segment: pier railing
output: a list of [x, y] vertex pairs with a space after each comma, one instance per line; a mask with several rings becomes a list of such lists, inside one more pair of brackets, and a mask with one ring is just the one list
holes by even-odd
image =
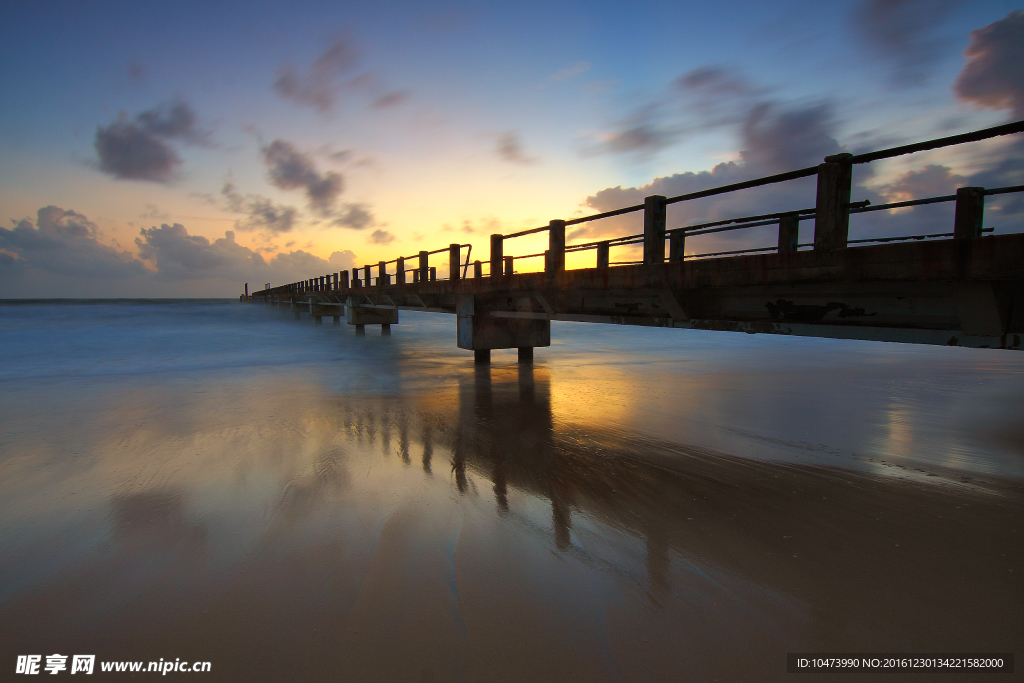
[[[261, 294], [328, 292], [383, 284], [437, 281], [436, 266], [430, 266], [430, 257], [448, 252], [449, 280], [467, 278], [472, 265], [474, 278], [513, 275], [516, 261], [544, 257], [544, 272], [552, 275], [565, 269], [565, 254], [596, 250], [596, 268], [619, 265], [652, 264], [722, 256], [773, 252], [786, 253], [808, 248], [827, 251], [858, 244], [945, 238], [972, 238], [992, 230], [981, 227], [986, 197], [1024, 191], [1024, 184], [998, 188], [960, 187], [955, 194], [871, 206], [869, 201], [851, 202], [852, 166], [909, 154], [1024, 132], [1024, 120], [975, 131], [856, 155], [845, 153], [829, 156], [819, 165], [672, 197], [658, 195], [646, 197], [644, 203], [567, 220], [553, 220], [547, 225], [508, 234], [491, 234], [489, 261], [470, 261], [473, 245], [459, 244], [351, 269], [333, 273], [264, 290]], [[667, 229], [667, 209], [669, 205], [814, 176], [818, 176], [815, 207], [714, 221]], [[849, 240], [849, 215], [955, 201], [953, 232]], [[722, 232], [748, 229], [778, 224], [778, 243], [771, 246], [685, 255], [686, 238]], [[643, 233], [566, 246], [565, 227], [643, 211]], [[505, 241], [547, 231], [548, 250], [517, 256], [505, 255]], [[611, 262], [611, 248], [643, 244], [643, 261]], [[814, 242], [798, 243], [800, 220], [814, 219]], [[463, 260], [462, 248], [468, 247]], [[393, 274], [387, 268], [394, 263]]]

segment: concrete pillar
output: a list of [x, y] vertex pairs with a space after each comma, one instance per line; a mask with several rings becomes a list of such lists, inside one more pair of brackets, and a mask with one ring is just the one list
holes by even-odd
[[347, 270], [339, 273], [340, 277], [339, 289], [349, 289], [349, 274]]
[[314, 321], [316, 325], [322, 325], [323, 323], [322, 316], [314, 316]]
[[371, 266], [367, 265], [363, 268], [364, 272], [364, 287], [370, 287], [372, 283], [371, 270]]
[[359, 287], [361, 286], [359, 274], [359, 268], [354, 267], [352, 270], [352, 287]]
[[795, 213], [783, 215], [780, 219], [779, 224], [779, 231], [778, 252], [781, 253], [797, 252], [799, 229], [799, 215]]
[[504, 265], [503, 248], [503, 235], [499, 234], [492, 234], [490, 237], [490, 274], [492, 278], [502, 274]]
[[960, 239], [978, 237], [982, 236], [982, 227], [985, 201], [984, 196], [984, 188], [978, 187], [962, 187], [957, 190], [956, 197], [954, 227], [954, 239]]
[[415, 268], [412, 272], [413, 276], [413, 283], [415, 284], [419, 283], [420, 279], [420, 270]]
[[437, 280], [436, 273], [436, 267], [429, 267], [429, 280], [433, 282]]
[[459, 244], [450, 244], [449, 251], [450, 280], [458, 280], [460, 277], [460, 271], [461, 261], [460, 252], [461, 248]]
[[565, 272], [565, 220], [553, 220], [549, 222], [549, 247], [546, 267], [546, 271], [549, 277], [553, 277], [557, 273]]
[[477, 351], [482, 350], [550, 346], [550, 321], [546, 320], [490, 317], [485, 310], [478, 310], [475, 297], [470, 294], [458, 295], [456, 304], [457, 322], [457, 348]]
[[667, 212], [666, 196], [655, 195], [644, 198], [644, 253], [643, 260], [645, 264], [663, 263], [665, 247], [664, 243], [666, 226]]
[[389, 284], [389, 278], [386, 269], [386, 263], [382, 261], [378, 263], [378, 275], [379, 279], [378, 284], [383, 285]]
[[604, 241], [597, 244], [597, 267], [602, 268], [609, 267], [610, 261], [610, 242]]
[[429, 255], [427, 251], [419, 251], [419, 263], [418, 267], [419, 271], [419, 282], [424, 282], [428, 281], [429, 277], [428, 271], [429, 267], [428, 261], [429, 259]]
[[504, 259], [504, 274], [509, 276], [514, 274], [514, 258], [510, 256], [506, 256]]
[[684, 260], [685, 234], [683, 231], [676, 231], [669, 234], [669, 253], [668, 258], [670, 262], [680, 262]]
[[474, 364], [489, 364], [491, 360], [490, 355], [490, 349], [475, 349], [474, 352]]
[[332, 319], [334, 325], [339, 325], [340, 323], [341, 317], [339, 316], [333, 316]]
[[391, 336], [391, 324], [387, 323], [381, 324], [381, 336]]
[[826, 157], [825, 162], [818, 166], [814, 245], [814, 249], [828, 251], [846, 248], [848, 239], [849, 221], [849, 209], [852, 181], [852, 165], [848, 162], [852, 155], [845, 153]]
[[480, 260], [475, 260], [473, 266], [473, 277], [476, 279], [482, 278], [482, 264]]
[[396, 284], [406, 284], [405, 263], [404, 257], [398, 257], [396, 264]]
[[534, 359], [534, 347], [518, 347], [518, 362], [526, 364], [527, 363], [532, 363]]
[[365, 336], [365, 325], [357, 324], [355, 327], [355, 332], [356, 336]]

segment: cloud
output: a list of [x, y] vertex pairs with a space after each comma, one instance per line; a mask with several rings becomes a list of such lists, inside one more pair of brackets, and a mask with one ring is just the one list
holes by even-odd
[[531, 164], [536, 162], [537, 158], [526, 155], [517, 131], [507, 131], [500, 135], [497, 142], [496, 150], [500, 158], [511, 163], [524, 164]]
[[118, 120], [105, 127], [98, 126], [94, 142], [98, 158], [96, 165], [98, 169], [117, 179], [168, 183], [176, 179], [176, 172], [182, 161], [170, 143], [174, 141], [195, 144], [209, 144], [209, 134], [197, 128], [197, 116], [187, 104], [181, 101], [168, 104], [140, 113], [133, 122], [123, 113]]
[[909, 171], [898, 177], [892, 182], [880, 187], [879, 192], [890, 202], [908, 201], [913, 199], [954, 194], [957, 188], [969, 185], [968, 179], [952, 172], [950, 168], [946, 166], [932, 164], [920, 170]]
[[855, 30], [875, 56], [892, 65], [894, 82], [899, 86], [916, 85], [924, 82], [933, 64], [941, 57], [945, 42], [933, 35], [935, 30], [962, 0], [866, 0], [856, 9], [853, 22]]
[[820, 163], [828, 155], [839, 153], [842, 149], [833, 136], [835, 121], [832, 105], [826, 101], [785, 110], [773, 103], [762, 103], [755, 106], [749, 111], [742, 125], [743, 150], [740, 155], [748, 165], [764, 175], [778, 173]]
[[738, 72], [721, 65], [706, 65], [684, 73], [662, 92], [642, 102], [613, 126], [611, 131], [598, 135], [598, 144], [587, 151], [591, 153], [604, 153], [629, 155], [639, 158], [648, 157], [695, 134], [742, 121], [750, 108], [757, 105], [767, 92], [753, 86]]
[[[13, 229], [0, 228], [0, 248], [7, 257], [0, 263], [0, 283], [6, 291], [13, 281], [31, 274], [43, 277], [58, 276], [62, 279], [77, 277], [117, 280], [139, 276], [147, 271], [131, 254], [98, 242], [99, 228], [82, 214], [51, 205], [38, 210], [35, 225], [29, 218], [17, 221]], [[70, 289], [63, 296], [78, 290]]]
[[281, 284], [320, 274], [352, 267], [356, 256], [350, 251], [334, 252], [328, 261], [302, 250], [280, 253], [268, 260], [259, 253], [235, 242], [235, 232], [227, 231], [222, 238], [213, 239], [189, 233], [182, 224], [163, 225], [141, 230], [135, 240], [138, 256], [103, 243], [100, 229], [82, 214], [54, 206], [40, 208], [34, 222], [28, 218], [17, 222], [13, 229], [0, 228], [0, 297], [133, 296], [237, 296], [244, 282]]
[[305, 74], [300, 74], [290, 63], [282, 66], [273, 85], [274, 89], [282, 98], [294, 100], [298, 104], [312, 107], [322, 112], [327, 112], [333, 107], [342, 89], [341, 78], [355, 67], [362, 55], [348, 36], [339, 36], [334, 39], [325, 51], [308, 68]]
[[368, 241], [375, 244], [388, 244], [392, 242], [396, 239], [390, 232], [380, 229], [374, 231], [368, 238]]
[[336, 271], [349, 270], [355, 267], [355, 263], [356, 255], [350, 250], [333, 252], [327, 260], [331, 268]]
[[221, 194], [226, 202], [226, 209], [235, 213], [246, 214], [245, 218], [237, 220], [235, 224], [236, 229], [251, 232], [256, 231], [277, 234], [289, 232], [294, 228], [298, 215], [297, 210], [292, 207], [274, 204], [270, 199], [259, 195], [243, 194], [239, 192], [230, 179], [222, 185]]
[[408, 93], [397, 91], [393, 91], [384, 94], [376, 98], [372, 104], [373, 108], [380, 109], [390, 108], [399, 105], [408, 99]]
[[591, 69], [591, 64], [586, 61], [581, 61], [559, 70], [550, 76], [550, 80], [557, 81], [565, 81]]
[[341, 175], [332, 171], [320, 173], [310, 157], [297, 150], [293, 144], [283, 140], [277, 139], [261, 150], [269, 175], [270, 182], [277, 187], [283, 189], [305, 189], [310, 208], [324, 216], [329, 216], [333, 211], [335, 202], [343, 190], [343, 179]]
[[332, 221], [332, 225], [360, 230], [373, 224], [374, 218], [369, 208], [363, 204], [353, 203], [344, 205], [343, 209], [337, 214], [336, 218]]
[[980, 107], [1011, 110], [1013, 119], [1024, 118], [1024, 14], [1015, 10], [999, 21], [971, 32], [970, 42], [963, 55], [968, 60], [953, 86], [956, 97]]

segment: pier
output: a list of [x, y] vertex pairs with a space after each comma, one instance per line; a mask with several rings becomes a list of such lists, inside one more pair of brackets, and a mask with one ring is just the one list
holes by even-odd
[[[877, 205], [851, 199], [853, 167], [910, 153], [970, 143], [1024, 131], [1024, 120], [979, 131], [857, 155], [839, 154], [825, 158], [819, 165], [675, 197], [650, 196], [642, 204], [568, 220], [552, 220], [548, 225], [507, 235], [491, 234], [489, 259], [470, 262], [472, 246], [459, 244], [274, 287], [244, 294], [242, 299], [282, 307], [321, 324], [325, 318], [355, 326], [356, 334], [364, 334], [368, 324], [389, 335], [402, 309], [455, 314], [457, 347], [473, 351], [476, 363], [488, 363], [492, 349], [518, 349], [520, 362], [531, 362], [534, 348], [551, 345], [551, 320], [728, 331], [1021, 350], [1024, 336], [1024, 234], [993, 235], [983, 224], [986, 197], [1023, 191], [1024, 185], [997, 188], [961, 187], [952, 195]], [[816, 176], [814, 206], [667, 229], [668, 205]], [[955, 204], [953, 225], [938, 225], [927, 234], [850, 240], [849, 223], [852, 214], [948, 202]], [[770, 246], [716, 253], [684, 254], [687, 237], [751, 228], [778, 226], [778, 240]], [[635, 212], [643, 213], [643, 233], [566, 246], [566, 227]], [[548, 234], [548, 248], [542, 253], [510, 256], [509, 240], [542, 232]], [[643, 245], [642, 262], [613, 263], [611, 250], [625, 245]], [[566, 253], [594, 251], [594, 268], [566, 269]], [[516, 272], [516, 260], [544, 258], [543, 271]], [[800, 221], [814, 221], [813, 242], [798, 243]], [[447, 259], [449, 278], [439, 279], [433, 259]]]

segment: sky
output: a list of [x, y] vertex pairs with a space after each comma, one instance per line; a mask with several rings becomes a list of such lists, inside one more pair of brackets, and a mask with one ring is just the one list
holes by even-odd
[[[0, 18], [0, 298], [238, 296], [247, 281], [253, 290], [458, 243], [473, 245], [472, 259], [488, 259], [488, 237], [633, 204], [654, 193], [668, 196], [817, 164], [829, 153], [867, 151], [1024, 119], [1024, 7], [1001, 0], [718, 1], [713, 3], [507, 2], [496, 3], [360, 2], [3, 2]], [[853, 199], [880, 203], [952, 193], [959, 185], [998, 187], [1024, 183], [1024, 134], [856, 167]], [[668, 227], [814, 205], [813, 178], [709, 200], [671, 205]], [[854, 216], [850, 238], [952, 231], [951, 204]], [[692, 239], [687, 253], [772, 244], [771, 228]], [[1020, 231], [1024, 200], [1009, 194], [986, 205], [986, 224], [999, 232]], [[638, 231], [638, 215], [582, 224], [569, 232], [569, 244]], [[529, 254], [544, 250], [545, 234], [506, 242], [506, 254]], [[568, 268], [593, 266], [592, 251], [569, 256]], [[612, 261], [636, 259], [635, 248], [613, 249]], [[517, 261], [517, 271], [540, 270], [542, 259]]]

